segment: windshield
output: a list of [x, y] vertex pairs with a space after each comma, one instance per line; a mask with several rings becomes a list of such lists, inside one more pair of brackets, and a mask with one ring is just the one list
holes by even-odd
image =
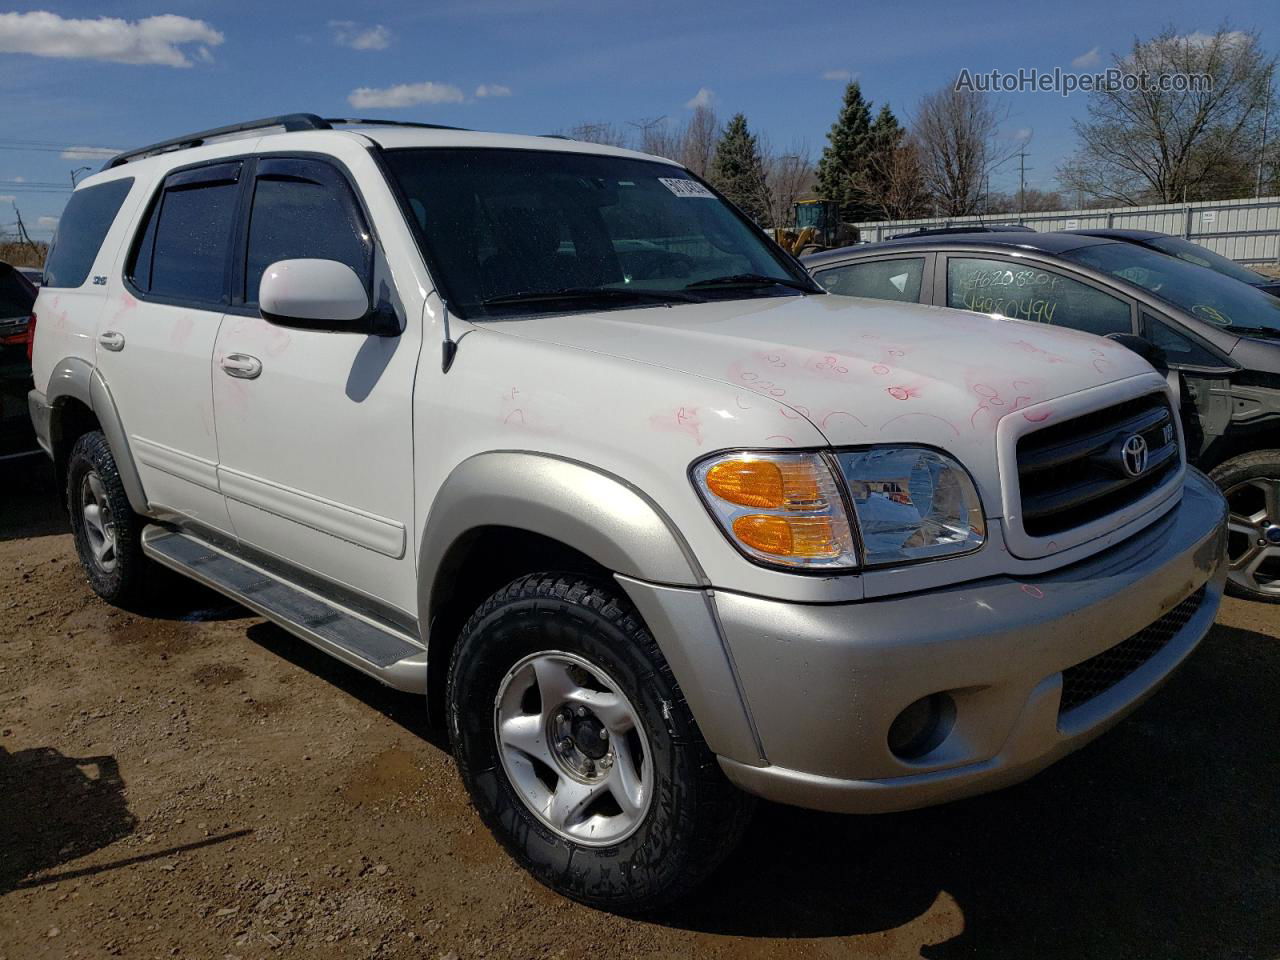
[[1266, 281], [1265, 277], [1240, 265], [1230, 259], [1182, 238], [1170, 236], [1163, 236], [1143, 240], [1143, 244], [1177, 258], [1215, 271], [1245, 283], [1256, 285]]
[[429, 262], [451, 310], [465, 317], [506, 317], [553, 310], [599, 309], [757, 296], [792, 296], [820, 289], [725, 202], [679, 167], [651, 161], [564, 152], [471, 148], [430, 148], [388, 151], [387, 162], [405, 197]]
[[1181, 260], [1128, 243], [1112, 242], [1083, 247], [1064, 253], [1063, 257], [1135, 284], [1201, 320], [1226, 329], [1235, 334], [1280, 337], [1280, 300], [1252, 287], [1213, 271], [1205, 270]]

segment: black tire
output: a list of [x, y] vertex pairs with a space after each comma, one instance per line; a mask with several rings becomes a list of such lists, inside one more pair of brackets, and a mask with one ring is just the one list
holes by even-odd
[[[142, 552], [140, 537], [144, 522], [132, 509], [120, 479], [118, 469], [102, 431], [91, 431], [80, 436], [72, 447], [67, 466], [66, 501], [78, 556], [91, 587], [98, 596], [114, 605], [125, 605], [140, 597], [151, 565]], [[111, 563], [106, 563], [94, 546], [95, 538], [84, 509], [85, 487], [92, 475], [100, 483], [102, 497], [110, 512], [107, 522], [112, 536]]]
[[[1227, 497], [1232, 509], [1233, 528], [1229, 535], [1228, 558], [1231, 568], [1225, 590], [1231, 595], [1248, 600], [1275, 604], [1280, 602], [1280, 540], [1272, 539], [1267, 545], [1277, 547], [1277, 556], [1265, 559], [1252, 576], [1242, 570], [1248, 566], [1248, 550], [1252, 547], [1263, 547], [1262, 541], [1268, 539], [1268, 529], [1272, 538], [1280, 537], [1280, 469], [1280, 450], [1263, 450], [1235, 457], [1215, 467], [1209, 475]], [[1251, 517], [1267, 511], [1267, 517], [1259, 523], [1253, 537], [1237, 531]], [[1268, 511], [1266, 490], [1269, 486], [1275, 491]]]
[[[703, 880], [735, 848], [750, 818], [754, 801], [727, 781], [702, 736], [666, 662], [636, 611], [613, 588], [574, 574], [540, 573], [519, 578], [489, 598], [467, 623], [454, 650], [448, 676], [448, 713], [450, 730], [461, 776], [483, 821], [516, 860], [539, 881], [566, 896], [595, 907], [623, 913], [649, 912], [681, 897]], [[634, 709], [650, 741], [646, 753], [654, 783], [650, 802], [633, 833], [610, 846], [591, 846], [575, 842], [554, 830], [527, 806], [505, 771], [495, 730], [496, 697], [505, 677], [521, 659], [551, 649], [579, 656], [612, 677]]]

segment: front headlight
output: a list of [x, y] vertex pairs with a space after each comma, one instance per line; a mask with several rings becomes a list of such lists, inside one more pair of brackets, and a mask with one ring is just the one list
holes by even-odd
[[938, 451], [916, 447], [879, 447], [841, 453], [836, 456], [857, 516], [866, 565], [889, 564], [951, 556], [977, 550], [985, 540], [985, 523], [977, 491], [967, 471], [956, 461]]
[[695, 465], [692, 475], [700, 495], [730, 540], [749, 557], [782, 567], [812, 569], [853, 568], [857, 562], [849, 521], [836, 479], [823, 455], [812, 453], [780, 453], [739, 452], [714, 456]]

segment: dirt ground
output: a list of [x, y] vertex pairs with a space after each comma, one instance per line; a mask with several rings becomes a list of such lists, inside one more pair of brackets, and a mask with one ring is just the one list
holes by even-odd
[[92, 596], [78, 570], [66, 524], [44, 488], [44, 464], [0, 473], [0, 911], [0, 960], [54, 957], [312, 958], [736, 957], [1280, 958], [1280, 608], [1229, 601], [1207, 642], [1157, 698], [1103, 739], [1022, 786], [938, 809], [889, 816], [842, 818], [763, 804], [742, 847], [695, 901], [643, 922], [606, 915], [560, 899], [524, 876], [485, 832], [467, 803], [441, 735], [425, 726], [421, 701], [367, 680], [222, 598], [191, 586], [142, 614], [112, 610]]

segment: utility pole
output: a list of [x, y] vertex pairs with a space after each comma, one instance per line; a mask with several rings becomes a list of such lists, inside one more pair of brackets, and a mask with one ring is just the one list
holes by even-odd
[[1272, 68], [1268, 70], [1266, 97], [1264, 104], [1264, 112], [1261, 135], [1261, 144], [1259, 154], [1255, 192], [1255, 197], [1261, 197], [1262, 193], [1267, 144], [1269, 117], [1272, 96], [1271, 83]]
[[1025, 212], [1025, 175], [1026, 169], [1025, 164], [1026, 152], [1024, 148], [1018, 154], [1020, 162], [1020, 175], [1019, 192], [1018, 211], [1020, 215]]

